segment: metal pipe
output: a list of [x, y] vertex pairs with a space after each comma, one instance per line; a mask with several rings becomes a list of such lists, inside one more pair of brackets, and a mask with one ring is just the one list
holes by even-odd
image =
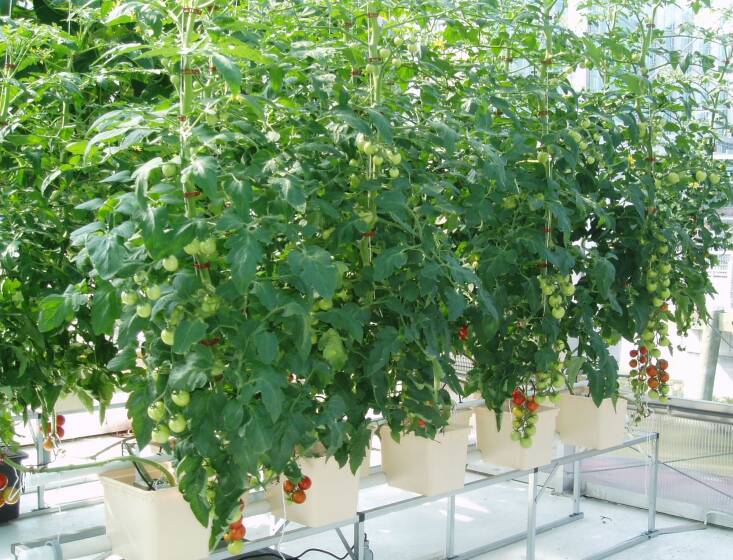
[[649, 475], [648, 486], [648, 533], [654, 533], [656, 526], [657, 485], [658, 481], [659, 457], [659, 434], [655, 433], [653, 439], [652, 463]]
[[573, 461], [573, 514], [577, 514], [580, 513], [581, 489], [581, 465], [580, 461]]
[[536, 468], [528, 475], [528, 502], [527, 525], [526, 560], [535, 560], [535, 552], [537, 509], [537, 477], [538, 469]]
[[[527, 532], [523, 531], [513, 535], [462, 553], [448, 560], [468, 560], [522, 541], [527, 538]], [[585, 515], [581, 514], [568, 516], [539, 526], [535, 529], [537, 534], [541, 534], [576, 521], [583, 519]]]
[[447, 529], [445, 553], [445, 556], [448, 560], [454, 556], [455, 546], [455, 505], [456, 499], [454, 494], [448, 498], [447, 517]]
[[364, 548], [365, 534], [365, 516], [359, 512], [357, 521], [354, 524], [354, 560], [365, 560]]

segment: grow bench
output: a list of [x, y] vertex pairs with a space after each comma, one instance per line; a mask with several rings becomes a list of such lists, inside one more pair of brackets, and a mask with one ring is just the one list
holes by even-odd
[[[354, 518], [319, 527], [301, 527], [287, 531], [287, 523], [282, 524], [274, 535], [246, 542], [249, 553], [275, 546], [279, 543], [290, 541], [331, 531], [336, 531], [351, 560], [372, 560], [374, 556], [368, 545], [365, 531], [367, 521], [442, 499], [447, 501], [448, 508], [444, 560], [465, 560], [526, 540], [526, 559], [534, 560], [537, 535], [582, 519], [584, 514], [581, 510], [581, 477], [580, 462], [585, 459], [631, 447], [647, 442], [653, 446], [648, 477], [648, 521], [646, 530], [637, 536], [588, 557], [583, 560], [596, 560], [607, 557], [666, 533], [704, 528], [704, 524], [688, 524], [661, 530], [656, 528], [656, 508], [659, 434], [653, 433], [631, 438], [616, 446], [598, 450], [587, 450], [558, 457], [545, 466], [526, 470], [513, 470], [499, 474], [491, 474], [477, 470], [469, 463], [468, 472], [479, 477], [457, 490], [433, 496], [417, 496], [358, 512]], [[528, 480], [527, 513], [527, 530], [458, 554], [455, 551], [456, 540], [455, 529], [456, 496], [526, 476]], [[537, 526], [537, 505], [546, 487], [538, 482], [539, 471], [550, 469], [550, 478], [561, 466], [572, 466], [572, 508], [569, 515], [546, 524]], [[78, 533], [60, 536], [57, 542], [65, 560], [75, 558], [72, 552], [83, 548], [88, 555], [109, 551], [109, 542], [105, 536], [106, 530], [104, 526], [90, 528]], [[252, 494], [248, 500], [247, 517], [269, 512], [269, 506], [262, 492]], [[386, 479], [380, 467], [372, 467], [369, 476], [362, 481], [361, 487], [366, 488], [385, 483]], [[24, 558], [23, 551], [48, 544], [46, 540], [13, 545], [12, 553], [15, 559]], [[223, 548], [210, 554], [210, 560], [227, 560], [232, 558]], [[353, 526], [353, 547], [347, 540], [341, 528]], [[246, 554], [235, 558], [245, 560]], [[472, 459], [477, 458], [478, 453], [472, 453]], [[88, 545], [83, 547], [81, 541], [87, 541]]]
[[[305, 527], [285, 532], [286, 524], [273, 536], [247, 542], [249, 550], [274, 546], [281, 542], [295, 540], [333, 530], [337, 532], [351, 560], [370, 560], [374, 557], [366, 539], [365, 526], [368, 520], [402, 511], [442, 499], [449, 501], [444, 560], [465, 560], [526, 540], [526, 560], [535, 560], [537, 535], [582, 519], [584, 515], [580, 508], [581, 492], [581, 475], [580, 462], [585, 459], [613, 452], [647, 442], [653, 445], [650, 461], [648, 488], [648, 520], [647, 529], [639, 535], [612, 547], [589, 556], [583, 560], [600, 560], [666, 533], [702, 528], [696, 524], [660, 530], [656, 528], [656, 512], [659, 434], [651, 433], [628, 439], [619, 445], [599, 450], [590, 450], [569, 454], [555, 459], [547, 465], [527, 470], [514, 470], [494, 475], [469, 467], [467, 471], [482, 478], [466, 483], [463, 488], [435, 496], [418, 496], [359, 512], [355, 518], [326, 526], [314, 528]], [[528, 480], [527, 530], [515, 534], [459, 554], [455, 554], [455, 497], [459, 495], [526, 476]], [[537, 506], [546, 486], [537, 484], [540, 470], [550, 469], [549, 479], [558, 468], [565, 465], [572, 465], [573, 480], [572, 511], [568, 516], [542, 525], [537, 525]], [[349, 525], [353, 526], [355, 546], [351, 546], [340, 529]], [[210, 560], [226, 560], [232, 557], [223, 550], [211, 553]], [[371, 486], [372, 480], [382, 475], [371, 474], [366, 485]]]

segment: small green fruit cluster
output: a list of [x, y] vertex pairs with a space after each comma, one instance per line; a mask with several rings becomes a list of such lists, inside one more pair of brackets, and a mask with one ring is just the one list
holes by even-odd
[[560, 320], [565, 316], [567, 303], [568, 299], [574, 295], [575, 289], [570, 276], [556, 275], [548, 275], [539, 277], [539, 283], [543, 296], [547, 297], [547, 301], [551, 309], [551, 314], [556, 320]]
[[[188, 427], [186, 417], [180, 412], [173, 412], [170, 416], [164, 401], [158, 400], [153, 403], [148, 407], [147, 412], [149, 418], [157, 423], [151, 434], [152, 441], [161, 445], [167, 444], [172, 434], [180, 434], [185, 432]], [[174, 391], [171, 395], [171, 400], [173, 404], [180, 408], [186, 408], [190, 402], [190, 394], [186, 391]]]
[[540, 405], [535, 396], [527, 397], [522, 389], [516, 388], [512, 394], [512, 405], [511, 409], [512, 417], [512, 427], [511, 440], [518, 441], [523, 448], [529, 448], [533, 443], [532, 437], [535, 435], [537, 430], [536, 425], [539, 420], [538, 412]]
[[[398, 167], [402, 161], [402, 157], [400, 153], [391, 150], [377, 144], [377, 143], [367, 139], [362, 133], [357, 135], [356, 144], [358, 150], [371, 158], [371, 166], [375, 173], [380, 172], [385, 162], [392, 164], [385, 169], [390, 178], [395, 179], [400, 176], [400, 170]], [[351, 184], [352, 188], [358, 187], [358, 177], [352, 175]], [[352, 165], [356, 163], [356, 160], [351, 160]]]

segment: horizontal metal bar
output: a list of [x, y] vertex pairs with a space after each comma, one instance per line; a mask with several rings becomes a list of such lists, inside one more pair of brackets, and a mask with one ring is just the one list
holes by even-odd
[[647, 533], [642, 533], [642, 534], [631, 539], [625, 541], [605, 550], [596, 553], [586, 557], [582, 560], [601, 560], [648, 541], [653, 537]]
[[22, 513], [19, 515], [18, 519], [23, 519], [32, 518], [64, 512], [102, 504], [104, 501], [102, 497], [97, 497], [71, 502], [67, 502], [57, 505], [46, 505], [46, 507], [42, 509], [38, 509]]
[[20, 543], [11, 544], [11, 553], [14, 557], [16, 556], [15, 552], [17, 547], [22, 546], [30, 549], [44, 546], [50, 540], [57, 540], [61, 544], [69, 543], [91, 538], [102, 536], [106, 534], [106, 526], [96, 526], [74, 533], [62, 534], [51, 538], [47, 537], [42, 539]]
[[[255, 546], [259, 549], [278, 545], [279, 543], [304, 538], [346, 526], [353, 525], [358, 522], [358, 517], [351, 519], [347, 519], [343, 521], [325, 526], [319, 527], [303, 527], [286, 532], [283, 534], [277, 534], [267, 537], [250, 541], [246, 541], [248, 547], [252, 548]], [[209, 560], [231, 560], [231, 556], [224, 547], [209, 554]]]
[[655, 536], [666, 534], [671, 534], [683, 532], [702, 530], [707, 529], [707, 524], [702, 522], [698, 522], [694, 523], [683, 524], [655, 530]]
[[[527, 530], [473, 549], [452, 557], [448, 560], [466, 560], [522, 541], [527, 537]], [[584, 513], [578, 513], [538, 526], [535, 533], [540, 534], [576, 521], [583, 519]]]

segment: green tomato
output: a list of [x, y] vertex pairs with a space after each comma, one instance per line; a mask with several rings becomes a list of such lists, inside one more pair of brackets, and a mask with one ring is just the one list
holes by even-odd
[[534, 425], [528, 425], [525, 429], [525, 434], [528, 436], [532, 436], [536, 434], [537, 430], [536, 426]]
[[662, 184], [662, 183], [660, 179], [655, 179], [654, 182], [655, 187], [657, 188], [661, 188]]
[[172, 331], [167, 329], [163, 329], [160, 336], [163, 343], [169, 346], [173, 345], [175, 341], [175, 333]]
[[380, 71], [377, 65], [371, 63], [366, 65], [366, 72], [370, 74], [376, 74]]
[[589, 119], [587, 118], [583, 118], [580, 123], [581, 127], [586, 129], [590, 127], [591, 125], [591, 123]]
[[517, 431], [512, 431], [510, 435], [510, 439], [513, 441], [519, 441], [521, 437], [521, 434]]
[[162, 172], [165, 178], [169, 178], [173, 177], [177, 174], [178, 168], [176, 164], [170, 163], [165, 163], [162, 167]]
[[653, 305], [656, 307], [660, 307], [664, 304], [664, 300], [658, 297], [654, 297], [652, 301], [653, 301]]
[[646, 287], [647, 291], [651, 293], [656, 292], [658, 285], [656, 282], [647, 282]]
[[152, 308], [151, 304], [146, 302], [146, 303], [141, 304], [136, 307], [136, 312], [137, 316], [141, 318], [146, 319], [150, 317], [152, 313]]
[[564, 296], [569, 297], [573, 296], [575, 293], [576, 289], [574, 285], [570, 284], [566, 284], [561, 287], [561, 292]]
[[565, 379], [561, 376], [554, 379], [553, 380], [552, 384], [553, 388], [558, 389], [562, 389], [566, 385], [565, 383]]
[[560, 320], [565, 316], [566, 312], [564, 308], [557, 307], [557, 308], [552, 309], [552, 315], [556, 320]]
[[674, 172], [670, 172], [667, 176], [666, 179], [669, 184], [672, 185], [679, 183], [680, 179], [680, 177], [678, 173]]
[[186, 245], [183, 249], [185, 253], [191, 256], [195, 256], [199, 254], [200, 250], [201, 243], [198, 239], [194, 239], [193, 241]]
[[349, 179], [349, 183], [351, 188], [353, 189], [357, 189], [361, 183], [361, 181], [360, 177], [355, 174], [352, 174]]
[[200, 243], [200, 251], [203, 255], [208, 256], [214, 256], [217, 252], [217, 247], [216, 240], [210, 237]]
[[401, 154], [397, 153], [392, 153], [388, 155], [388, 157], [393, 165], [398, 165], [402, 162], [402, 158]]
[[672, 268], [671, 264], [667, 263], [664, 263], [660, 265], [660, 271], [664, 274], [668, 274], [671, 272]]
[[139, 285], [143, 285], [147, 282], [148, 276], [146, 272], [144, 271], [139, 271], [134, 274], [133, 278], [135, 283]]
[[528, 414], [527, 421], [528, 423], [534, 425], [538, 423], [539, 419], [539, 415], [535, 412]]
[[138, 302], [138, 297], [137, 293], [124, 291], [121, 296], [121, 300], [123, 304], [128, 305], [133, 305]]
[[708, 175], [707, 174], [704, 170], [700, 170], [696, 171], [695, 176], [696, 180], [701, 183], [705, 181], [706, 180]]
[[372, 160], [374, 164], [376, 167], [380, 167], [383, 163], [384, 162], [384, 158], [383, 157], [379, 155], [375, 155]]
[[543, 295], [551, 295], [555, 292], [556, 288], [554, 285], [548, 284], [544, 284], [541, 288]]
[[517, 200], [515, 196], [509, 196], [504, 198], [502, 204], [505, 209], [516, 209], [517, 205]]
[[190, 402], [190, 392], [183, 390], [179, 390], [177, 391], [173, 391], [171, 395], [171, 399], [177, 406], [182, 407], [186, 407]]
[[552, 403], [556, 405], [560, 403], [561, 397], [559, 393], [555, 393], [557, 394], [551, 394], [549, 398]]
[[187, 423], [185, 417], [180, 413], [175, 415], [170, 419], [168, 423], [168, 427], [171, 432], [178, 434], [184, 432], [187, 428]]
[[395, 36], [393, 40], [393, 44], [397, 47], [401, 46], [403, 44], [403, 40], [402, 37], [398, 36]]
[[662, 357], [661, 356], [661, 350], [657, 348], [653, 348], [655, 349], [650, 350], [651, 355], [656, 358]]
[[661, 255], [666, 255], [669, 251], [669, 247], [666, 245], [661, 245], [658, 249], [658, 253]]
[[381, 59], [385, 60], [389, 58], [391, 54], [391, 50], [385, 47], [384, 47], [379, 50], [379, 55]]
[[354, 167], [358, 167], [359, 163], [356, 159], [350, 159], [349, 164], [350, 166]]
[[515, 418], [520, 418], [524, 416], [524, 409], [518, 406], [514, 406], [511, 410], [512, 413]]
[[538, 162], [544, 165], [548, 163], [549, 161], [549, 154], [545, 151], [539, 151], [537, 157]]
[[321, 298], [318, 303], [318, 307], [320, 310], [327, 311], [333, 308], [333, 304], [332, 300]]
[[518, 430], [521, 426], [522, 424], [522, 420], [519, 418], [514, 418], [512, 421], [512, 426], [514, 430]]
[[372, 142], [366, 141], [363, 148], [366, 154], [372, 156], [376, 154], [378, 149]]
[[171, 255], [162, 260], [162, 265], [165, 270], [169, 272], [174, 272], [178, 269], [179, 265], [179, 261], [175, 255]]
[[146, 296], [152, 301], [158, 300], [161, 296], [161, 289], [159, 285], [150, 285], [146, 290]]
[[398, 168], [394, 167], [389, 170], [389, 176], [394, 179], [398, 178], [400, 174], [400, 172]]
[[154, 420], [156, 422], [160, 422], [164, 417], [166, 413], [165, 404], [161, 401], [157, 401], [148, 406], [147, 413], [150, 419]]
[[721, 177], [720, 175], [716, 173], [712, 173], [709, 177], [710, 181], [711, 184], [716, 185], [720, 183]]
[[162, 424], [155, 427], [152, 432], [151, 437], [152, 441], [159, 444], [163, 445], [168, 443], [171, 434], [169, 428]]
[[553, 295], [548, 298], [548, 302], [551, 307], [556, 308], [560, 307], [562, 305], [563, 301], [563, 300], [562, 296], [558, 295]]
[[659, 402], [663, 404], [665, 404], [669, 402], [669, 397], [665, 396], [660, 396], [659, 398]]
[[647, 394], [648, 394], [649, 398], [654, 399], [658, 399], [659, 397], [659, 393], [657, 390], [651, 389], [650, 389]]
[[659, 294], [663, 300], [666, 300], [671, 296], [671, 292], [668, 288], [664, 288]]
[[594, 157], [592, 156], [588, 156], [587, 158], [586, 156], [586, 161], [589, 165], [593, 165], [595, 162], [596, 161]]
[[533, 441], [531, 437], [527, 436], [520, 438], [520, 444], [522, 448], [529, 448], [533, 445]]
[[651, 269], [647, 272], [647, 277], [650, 279], [656, 279], [658, 276], [657, 270]]
[[227, 551], [229, 555], [233, 556], [237, 556], [242, 554], [244, 550], [245, 546], [244, 541], [240, 540], [233, 541], [227, 544]]

